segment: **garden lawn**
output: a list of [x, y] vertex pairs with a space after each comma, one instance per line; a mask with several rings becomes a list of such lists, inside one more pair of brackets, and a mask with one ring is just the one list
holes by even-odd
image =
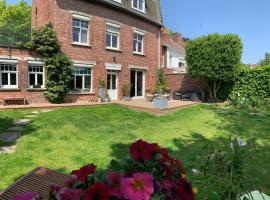
[[[196, 160], [202, 154], [202, 149], [206, 144], [211, 143], [229, 150], [230, 136], [236, 136], [240, 138], [248, 139], [253, 137], [257, 138], [258, 150], [255, 156], [255, 160], [247, 160], [247, 165], [251, 178], [258, 180], [257, 187], [265, 189], [266, 193], [270, 194], [270, 113], [265, 112], [264, 115], [254, 115], [249, 111], [226, 108], [209, 105], [200, 105], [182, 109], [170, 114], [164, 116], [158, 117], [142, 112], [134, 111], [124, 107], [116, 105], [105, 105], [97, 107], [69, 108], [58, 109], [47, 113], [41, 113], [34, 119], [33, 123], [25, 128], [23, 137], [17, 143], [17, 151], [13, 154], [5, 155], [0, 153], [0, 190], [5, 188], [27, 172], [38, 166], [42, 166], [68, 173], [87, 163], [94, 163], [101, 169], [106, 167], [113, 158], [120, 159], [128, 153], [129, 144], [138, 139], [142, 139], [152, 142], [156, 142], [165, 147], [169, 148], [170, 152], [174, 157], [182, 160], [188, 175], [192, 179], [192, 169], [197, 167]], [[28, 111], [26, 110], [22, 111], [14, 111], [0, 112], [0, 119], [1, 131], [7, 128], [7, 123], [22, 116]], [[193, 179], [194, 184], [200, 189], [199, 184]]]

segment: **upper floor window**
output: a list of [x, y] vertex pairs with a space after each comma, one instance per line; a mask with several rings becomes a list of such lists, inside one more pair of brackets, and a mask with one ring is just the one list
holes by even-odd
[[43, 65], [29, 64], [28, 69], [28, 79], [29, 87], [32, 88], [44, 88], [44, 67]]
[[119, 49], [119, 40], [120, 42], [119, 37], [120, 27], [116, 25], [107, 25], [106, 38], [106, 47], [109, 49]]
[[74, 75], [73, 80], [71, 83], [71, 88], [74, 92], [78, 91], [79, 92], [91, 92], [92, 88], [92, 67], [90, 66], [81, 66], [76, 64], [74, 68]]
[[86, 20], [85, 20], [74, 18], [73, 21], [73, 43], [81, 44], [86, 45], [88, 44], [88, 26], [89, 22]]
[[142, 12], [145, 12], [145, 0], [132, 0], [132, 8]]
[[0, 63], [0, 88], [18, 88], [18, 78], [17, 65], [12, 63]]
[[136, 32], [133, 35], [133, 52], [139, 54], [143, 54], [144, 52], [143, 47], [144, 49], [144, 35]]

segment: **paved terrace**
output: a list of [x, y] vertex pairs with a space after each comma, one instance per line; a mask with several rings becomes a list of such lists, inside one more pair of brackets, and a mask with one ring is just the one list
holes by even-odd
[[148, 112], [150, 113], [159, 115], [160, 114], [165, 114], [172, 111], [176, 110], [176, 109], [198, 104], [198, 102], [187, 101], [173, 100], [169, 101], [168, 108], [169, 109], [163, 110], [157, 109], [153, 107], [153, 103], [152, 102], [148, 102], [144, 99], [139, 99], [141, 100], [121, 101], [113, 101], [108, 103], [88, 102], [67, 103], [61, 104], [39, 104], [19, 105], [10, 105], [6, 106], [0, 105], [0, 112], [1, 110], [14, 109], [50, 109], [57, 108], [72, 107], [93, 106], [98, 106], [102, 105], [115, 104], [122, 105], [128, 107], [132, 109]]

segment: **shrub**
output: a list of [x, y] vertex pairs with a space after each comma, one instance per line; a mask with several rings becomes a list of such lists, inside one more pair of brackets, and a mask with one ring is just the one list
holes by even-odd
[[236, 79], [238, 70], [240, 63], [242, 52], [243, 45], [239, 36], [232, 34], [223, 35], [217, 34], [209, 34], [211, 35], [201, 37], [190, 41], [187, 43], [186, 52], [186, 57], [188, 68], [188, 72], [192, 77], [196, 79], [205, 80], [208, 85], [209, 92], [211, 100], [213, 101], [217, 100], [217, 95], [221, 87], [221, 83], [231, 83]]
[[129, 97], [130, 96], [131, 86], [130, 84], [123, 84], [122, 88], [122, 92], [124, 97]]
[[32, 42], [33, 49], [37, 51], [41, 56], [44, 61], [47, 68], [47, 79], [46, 86], [47, 90], [45, 93], [45, 95], [51, 103], [64, 103], [64, 98], [69, 89], [69, 86], [72, 79], [73, 69], [73, 65], [69, 58], [65, 54], [61, 52], [61, 47], [56, 35], [52, 28], [52, 25], [49, 23], [42, 27], [33, 31]]
[[164, 94], [167, 90], [168, 85], [164, 71], [161, 69], [159, 69], [157, 73], [157, 79], [155, 87], [155, 92], [159, 94]]
[[254, 70], [246, 70], [241, 73], [236, 83], [230, 96], [230, 102], [234, 105], [238, 107], [249, 108], [254, 108], [259, 107], [266, 106], [269, 101], [270, 95], [270, 68], [269, 66], [267, 67], [259, 67]]

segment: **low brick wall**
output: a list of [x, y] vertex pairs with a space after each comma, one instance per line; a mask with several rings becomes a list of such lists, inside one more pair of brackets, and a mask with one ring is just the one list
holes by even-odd
[[172, 92], [176, 90], [178, 90], [184, 93], [191, 92], [200, 92], [201, 90], [205, 91], [207, 90], [207, 86], [205, 82], [198, 80], [193, 79], [187, 74], [180, 74], [166, 73], [166, 77], [168, 82], [168, 89]]

